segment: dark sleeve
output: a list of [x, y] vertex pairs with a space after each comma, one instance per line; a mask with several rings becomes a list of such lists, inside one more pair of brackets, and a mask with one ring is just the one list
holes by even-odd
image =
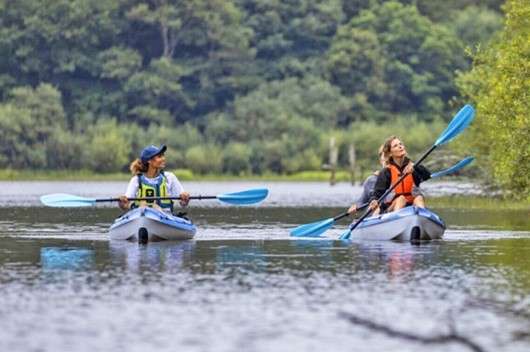
[[419, 165], [414, 167], [413, 175], [414, 183], [417, 185], [431, 178], [431, 173], [427, 168], [422, 165]]
[[367, 178], [363, 184], [363, 191], [361, 196], [355, 203], [357, 207], [360, 207], [371, 200], [371, 197], [373, 193], [375, 184], [378, 176], [372, 175]]
[[374, 191], [372, 195], [370, 200], [377, 199], [379, 199], [385, 192], [390, 186], [390, 182], [391, 178], [390, 171], [388, 168], [384, 168], [379, 174], [375, 184]]

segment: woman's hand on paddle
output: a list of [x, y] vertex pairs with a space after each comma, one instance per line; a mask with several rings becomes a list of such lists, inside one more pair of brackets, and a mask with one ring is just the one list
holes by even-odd
[[118, 203], [120, 208], [124, 210], [128, 210], [129, 208], [129, 201], [127, 197], [128, 196], [122, 195], [120, 196], [119, 197], [119, 203]]
[[369, 207], [372, 211], [374, 211], [379, 208], [379, 204], [377, 200], [376, 201], [375, 199], [370, 202]]
[[187, 206], [189, 202], [189, 200], [190, 194], [187, 192], [181, 192], [179, 196], [180, 198], [180, 205], [183, 207]]
[[356, 213], [357, 212], [357, 208], [356, 204], [354, 204], [348, 209], [347, 213], [351, 215]]
[[405, 174], [409, 174], [413, 172], [414, 166], [414, 164], [411, 160], [406, 166], [403, 171]]

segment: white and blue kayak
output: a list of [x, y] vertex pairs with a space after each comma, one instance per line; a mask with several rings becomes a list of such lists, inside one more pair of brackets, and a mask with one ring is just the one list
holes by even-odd
[[395, 212], [387, 213], [381, 215], [368, 217], [361, 222], [351, 233], [351, 238], [367, 240], [386, 240], [409, 241], [429, 240], [442, 239], [446, 227], [444, 221], [436, 214], [428, 209], [410, 206]]
[[134, 208], [116, 219], [109, 229], [109, 235], [111, 240], [124, 240], [137, 241], [143, 243], [151, 241], [174, 240], [183, 240], [192, 239], [196, 232], [196, 227], [190, 220], [167, 213], [163, 211], [148, 207]]

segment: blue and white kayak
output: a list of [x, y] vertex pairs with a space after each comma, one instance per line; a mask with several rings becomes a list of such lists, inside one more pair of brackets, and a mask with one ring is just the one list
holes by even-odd
[[351, 238], [367, 240], [390, 240], [407, 241], [428, 240], [441, 239], [446, 228], [444, 221], [436, 214], [428, 209], [410, 206], [397, 211], [376, 216], [368, 217], [361, 222], [351, 233]]
[[148, 207], [134, 208], [116, 219], [109, 229], [110, 240], [128, 240], [141, 242], [169, 240], [183, 240], [192, 239], [196, 232], [196, 227], [190, 220], [170, 214], [160, 210]]

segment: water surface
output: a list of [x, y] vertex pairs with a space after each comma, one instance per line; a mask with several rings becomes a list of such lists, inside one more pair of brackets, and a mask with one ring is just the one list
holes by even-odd
[[[114, 207], [63, 209], [44, 208], [38, 204], [38, 195], [60, 191], [96, 197], [112, 196], [112, 184], [90, 185], [72, 183], [69, 190], [60, 190], [55, 183], [28, 183], [4, 185], [0, 202], [0, 351], [176, 351], [353, 351], [530, 351], [530, 221], [527, 212], [434, 210], [449, 224], [444, 240], [413, 245], [409, 243], [365, 241], [342, 242], [335, 240], [348, 224], [340, 222], [320, 239], [293, 239], [288, 236], [289, 230], [296, 225], [339, 214], [359, 190], [344, 184], [336, 188], [317, 183], [292, 185], [284, 183], [273, 185], [271, 196], [262, 206], [241, 208], [215, 203], [192, 203], [188, 211], [200, 230], [193, 241], [141, 244], [109, 241], [106, 233], [110, 222], [121, 212]], [[252, 183], [202, 184], [189, 185], [204, 194], [229, 192], [261, 185]]]

